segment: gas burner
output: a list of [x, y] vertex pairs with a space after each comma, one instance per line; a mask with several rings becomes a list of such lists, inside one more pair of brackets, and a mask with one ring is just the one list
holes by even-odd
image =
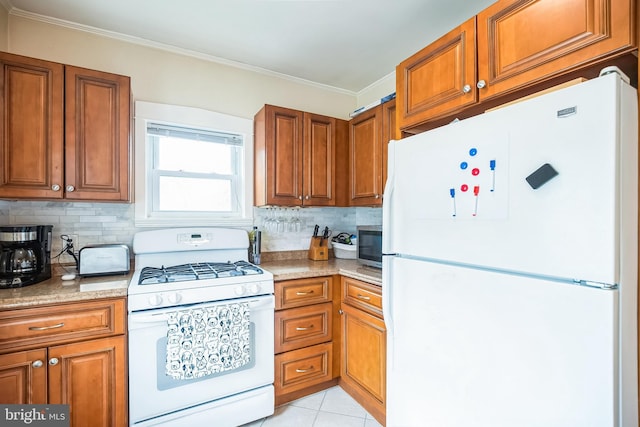
[[238, 261], [236, 262], [218, 263], [212, 262], [192, 263], [160, 268], [152, 267], [146, 267], [142, 269], [138, 284], [143, 285], [190, 281], [249, 275], [253, 275], [262, 274], [263, 272], [260, 268], [246, 261]]

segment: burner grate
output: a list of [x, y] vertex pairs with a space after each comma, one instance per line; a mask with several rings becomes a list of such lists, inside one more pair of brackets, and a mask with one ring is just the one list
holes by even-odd
[[138, 285], [156, 284], [220, 278], [247, 275], [263, 274], [263, 272], [260, 268], [246, 261], [236, 261], [238, 262], [216, 263], [209, 262], [185, 264], [167, 267], [146, 267], [141, 270]]

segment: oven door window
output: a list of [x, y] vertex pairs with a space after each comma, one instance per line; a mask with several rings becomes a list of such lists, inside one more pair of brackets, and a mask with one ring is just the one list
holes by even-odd
[[157, 386], [158, 390], [165, 390], [177, 387], [181, 387], [190, 383], [205, 381], [215, 378], [236, 373], [240, 371], [255, 368], [255, 359], [256, 355], [255, 350], [256, 345], [255, 336], [255, 323], [251, 321], [250, 328], [250, 362], [238, 368], [210, 374], [199, 378], [189, 379], [174, 379], [166, 374], [166, 367], [167, 337], [162, 337], [156, 341], [156, 354], [157, 358], [156, 363], [157, 369], [156, 376]]

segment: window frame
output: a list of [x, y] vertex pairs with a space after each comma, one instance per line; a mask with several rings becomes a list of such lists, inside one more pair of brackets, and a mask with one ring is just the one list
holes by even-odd
[[[226, 226], [246, 227], [253, 224], [253, 120], [223, 114], [198, 108], [178, 106], [140, 101], [136, 101], [134, 118], [135, 138], [135, 227]], [[154, 163], [152, 141], [147, 136], [147, 128], [150, 123], [163, 124], [195, 129], [213, 130], [243, 136], [243, 155], [238, 166], [244, 178], [241, 189], [238, 213], [214, 212], [154, 211], [153, 206], [154, 189], [152, 176]]]

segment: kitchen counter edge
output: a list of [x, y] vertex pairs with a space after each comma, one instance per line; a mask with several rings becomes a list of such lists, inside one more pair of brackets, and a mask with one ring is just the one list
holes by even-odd
[[0, 310], [5, 310], [66, 303], [108, 298], [121, 298], [127, 296], [127, 290], [133, 271], [127, 274], [110, 276], [86, 277], [77, 276], [74, 280], [62, 281], [60, 275], [54, 275], [51, 279], [32, 285], [20, 288], [0, 289]]
[[333, 275], [337, 274], [356, 279], [378, 286], [382, 286], [382, 270], [376, 268], [364, 266], [355, 260], [343, 259], [330, 259], [326, 261], [315, 261], [303, 259], [296, 260], [274, 261], [261, 263], [260, 267], [272, 273], [274, 277], [274, 281], [280, 281]]

